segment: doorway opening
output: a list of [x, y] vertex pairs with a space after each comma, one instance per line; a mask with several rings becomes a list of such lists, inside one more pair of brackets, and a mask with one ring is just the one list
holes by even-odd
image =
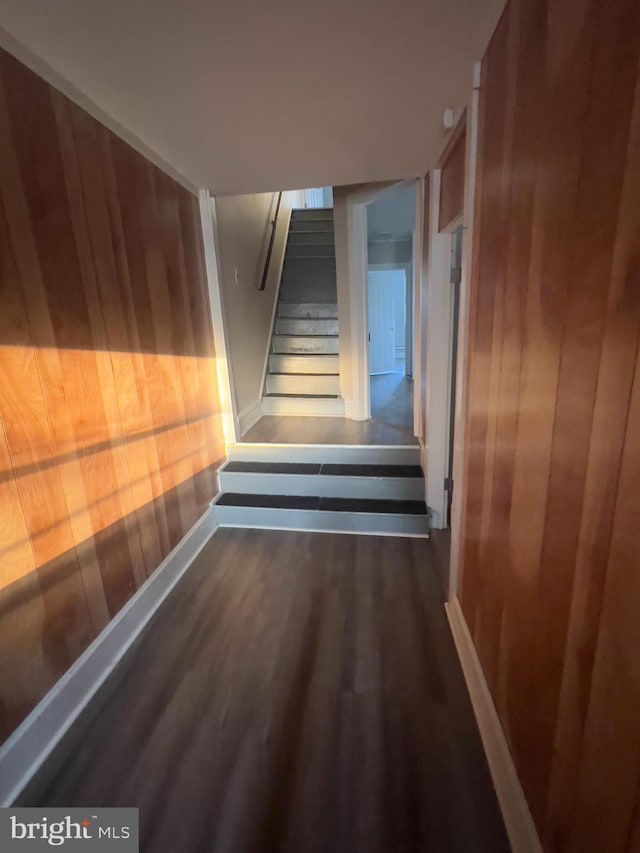
[[404, 430], [413, 431], [414, 415], [413, 350], [413, 239], [415, 220], [416, 191], [415, 184], [392, 190], [367, 206], [367, 316], [370, 414], [371, 418]]
[[407, 323], [407, 303], [411, 289], [405, 269], [372, 269], [368, 270], [367, 292], [371, 418], [410, 430], [413, 420], [413, 382], [406, 356], [411, 347], [407, 345], [410, 329]]

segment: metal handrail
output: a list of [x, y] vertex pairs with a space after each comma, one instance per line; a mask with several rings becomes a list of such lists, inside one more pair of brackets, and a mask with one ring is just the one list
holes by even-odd
[[264, 291], [268, 276], [275, 238], [276, 229], [280, 208], [283, 193], [281, 190], [278, 194], [274, 218], [271, 223], [271, 231], [264, 267], [260, 284], [258, 288], [259, 291]]

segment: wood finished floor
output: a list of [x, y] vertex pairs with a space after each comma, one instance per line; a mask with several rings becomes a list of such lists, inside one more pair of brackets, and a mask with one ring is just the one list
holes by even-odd
[[413, 380], [400, 372], [396, 371], [392, 373], [370, 376], [370, 398], [372, 418], [378, 422], [382, 422], [392, 427], [403, 429], [411, 432], [413, 423]]
[[409, 430], [376, 420], [357, 421], [346, 418], [330, 417], [264, 416], [242, 437], [241, 442], [275, 443], [374, 445], [417, 445], [418, 441]]
[[432, 565], [430, 545], [425, 540], [308, 533], [224, 529], [218, 531], [22, 800], [21, 805], [102, 806], [139, 806], [142, 853], [269, 853], [273, 851], [345, 853], [451, 853], [501, 853], [509, 849], [444, 610], [440, 581]]

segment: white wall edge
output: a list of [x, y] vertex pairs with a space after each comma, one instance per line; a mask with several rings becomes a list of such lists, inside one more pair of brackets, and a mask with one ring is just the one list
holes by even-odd
[[543, 849], [539, 838], [490, 692], [458, 598], [454, 597], [445, 606], [448, 619], [475, 715], [508, 837], [514, 853], [543, 853]]
[[347, 198], [347, 231], [350, 311], [350, 332], [351, 352], [346, 357], [351, 362], [352, 373], [351, 386], [352, 390], [351, 407], [356, 419], [370, 419], [370, 394], [368, 328], [367, 283], [368, 260], [367, 255], [367, 227], [366, 204]]
[[108, 677], [218, 527], [215, 513], [209, 508], [131, 598], [51, 689], [0, 748], [0, 807], [8, 807], [13, 803]]
[[263, 403], [262, 399], [258, 399], [247, 406], [239, 413], [238, 418], [240, 429], [240, 435], [243, 436], [263, 417]]
[[217, 227], [215, 219], [215, 203], [208, 190], [201, 190], [199, 194], [199, 202], [207, 281], [214, 340], [217, 378], [222, 410], [222, 424], [225, 444], [234, 443], [238, 438], [239, 426], [231, 363], [229, 359], [229, 349], [224, 319], [224, 307], [220, 285], [219, 260], [217, 248]]
[[152, 163], [194, 195], [198, 195], [198, 188], [187, 178], [140, 139], [102, 109], [88, 96], [78, 89], [51, 66], [5, 29], [0, 26], [0, 46], [44, 80], [68, 98]]

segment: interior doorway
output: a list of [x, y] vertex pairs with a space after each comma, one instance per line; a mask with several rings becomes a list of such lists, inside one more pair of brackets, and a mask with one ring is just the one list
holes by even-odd
[[460, 224], [451, 235], [451, 272], [450, 276], [451, 290], [451, 321], [449, 365], [449, 403], [447, 467], [445, 479], [445, 488], [447, 493], [446, 526], [451, 527], [451, 511], [453, 495], [453, 463], [455, 440], [455, 422], [456, 400], [457, 368], [460, 291], [462, 276], [462, 244], [463, 228]]
[[407, 352], [411, 353], [411, 325], [407, 321], [407, 306], [410, 301], [410, 283], [406, 269], [402, 268], [377, 270], [372, 268], [368, 270], [367, 293], [371, 417], [404, 429], [410, 429], [413, 421], [413, 383], [411, 375], [411, 364], [407, 357]]

